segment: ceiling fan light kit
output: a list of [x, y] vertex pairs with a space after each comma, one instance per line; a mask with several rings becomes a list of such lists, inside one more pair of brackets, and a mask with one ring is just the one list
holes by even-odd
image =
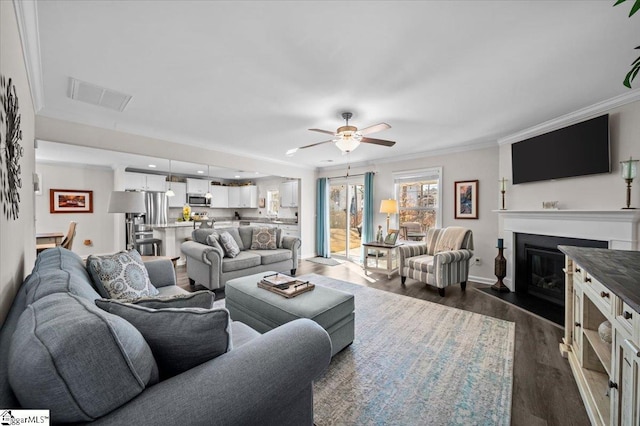
[[364, 137], [364, 135], [392, 128], [388, 123], [381, 123], [358, 130], [357, 127], [349, 125], [349, 121], [353, 115], [351, 112], [345, 112], [341, 114], [345, 121], [345, 125], [340, 127], [334, 132], [326, 130], [313, 128], [308, 130], [333, 135], [333, 139], [312, 144], [297, 148], [291, 149], [286, 152], [286, 156], [291, 156], [296, 153], [299, 149], [304, 149], [331, 142], [335, 143], [336, 147], [344, 153], [348, 153], [356, 149], [362, 143], [367, 143], [391, 147], [396, 143], [393, 141]]

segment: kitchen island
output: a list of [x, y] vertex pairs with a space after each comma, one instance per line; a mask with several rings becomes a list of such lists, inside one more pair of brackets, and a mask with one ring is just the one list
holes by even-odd
[[185, 263], [186, 261], [180, 250], [180, 246], [186, 239], [191, 237], [191, 234], [194, 228], [194, 222], [175, 222], [164, 225], [153, 225], [153, 237], [162, 240], [161, 251], [161, 255], [173, 258], [175, 257], [179, 257], [177, 264], [181, 265]]

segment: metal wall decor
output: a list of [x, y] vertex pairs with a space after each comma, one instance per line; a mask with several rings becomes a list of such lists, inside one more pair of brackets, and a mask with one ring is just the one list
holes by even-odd
[[18, 219], [20, 197], [19, 190], [22, 186], [20, 160], [24, 153], [23, 147], [19, 144], [22, 139], [22, 132], [20, 128], [21, 117], [19, 113], [18, 98], [16, 92], [16, 88], [11, 79], [0, 75], [0, 102], [3, 106], [0, 110], [0, 180], [1, 184], [0, 195], [3, 211], [7, 219]]

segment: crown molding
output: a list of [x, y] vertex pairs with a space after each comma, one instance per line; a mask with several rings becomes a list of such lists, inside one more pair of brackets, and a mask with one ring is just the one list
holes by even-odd
[[510, 144], [517, 142], [568, 126], [596, 117], [614, 109], [640, 100], [640, 89], [636, 89], [615, 97], [592, 105], [550, 120], [529, 128], [497, 140], [499, 145]]
[[28, 79], [31, 90], [30, 90], [35, 112], [39, 112], [44, 106], [44, 88], [41, 59], [40, 42], [37, 8], [37, 1], [28, 1], [14, 0], [13, 2], [20, 36]]

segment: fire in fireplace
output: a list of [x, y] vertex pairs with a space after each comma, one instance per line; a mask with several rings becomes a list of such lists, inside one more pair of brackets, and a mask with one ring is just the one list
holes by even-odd
[[532, 296], [540, 299], [545, 302], [564, 307], [565, 284], [564, 279], [564, 255], [557, 249], [557, 245], [568, 245], [573, 246], [607, 248], [609, 243], [602, 241], [520, 233], [515, 233], [515, 292]]

